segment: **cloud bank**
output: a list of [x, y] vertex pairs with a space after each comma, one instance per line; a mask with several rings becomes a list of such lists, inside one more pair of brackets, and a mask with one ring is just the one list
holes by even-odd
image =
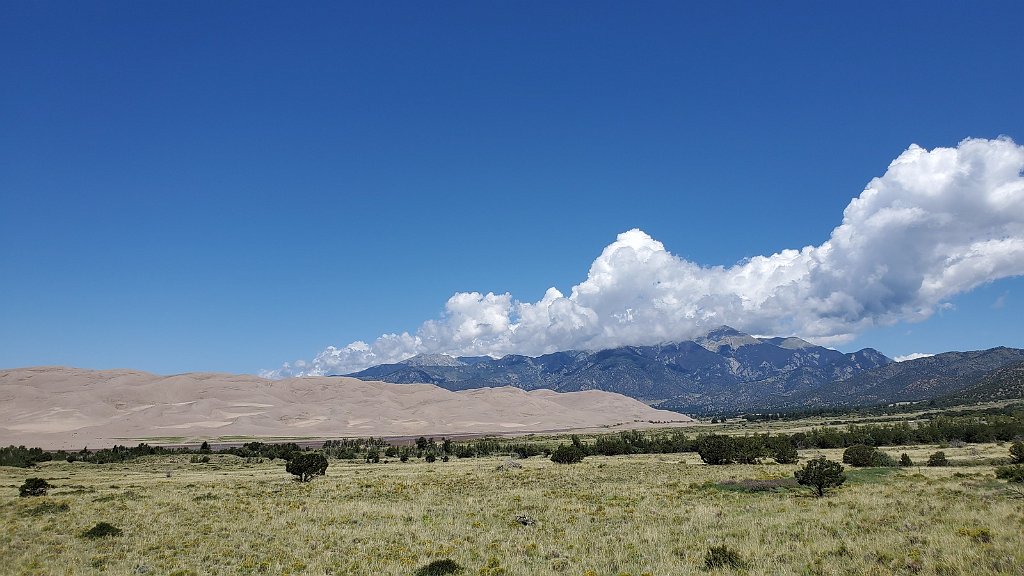
[[551, 287], [539, 302], [519, 302], [509, 294], [458, 292], [447, 301], [443, 318], [424, 322], [414, 333], [386, 334], [369, 343], [359, 341], [340, 347], [330, 346], [310, 362], [298, 361], [262, 375], [274, 377], [347, 373], [425, 353], [499, 356], [511, 353], [533, 355], [568, 349], [597, 349], [625, 345], [645, 345], [692, 338], [724, 323], [756, 334], [797, 335], [824, 345], [846, 342], [870, 326], [925, 320], [949, 298], [996, 279], [1024, 274], [1024, 148], [1007, 139], [965, 139], [955, 148], [924, 149], [913, 144], [890, 164], [884, 175], [875, 179], [845, 208], [842, 221], [823, 244], [750, 258], [731, 266], [703, 266], [673, 255], [659, 242], [637, 228], [623, 233], [592, 263], [587, 277], [566, 295]]
[[916, 352], [905, 355], [897, 356], [892, 359], [896, 362], [903, 362], [917, 359], [931, 357], [935, 355], [931, 353], [923, 353]]

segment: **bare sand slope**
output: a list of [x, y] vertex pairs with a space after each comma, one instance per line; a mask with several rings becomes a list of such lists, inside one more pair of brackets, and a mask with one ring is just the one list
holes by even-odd
[[598, 391], [560, 393], [544, 390], [528, 392], [512, 387], [490, 388], [453, 392], [428, 384], [394, 384], [337, 377], [297, 378], [274, 381], [247, 375], [196, 373], [166, 376], [128, 370], [89, 370], [60, 367], [35, 367], [0, 371], [0, 444], [75, 449], [171, 439], [214, 439], [228, 437], [298, 437], [319, 438], [525, 432], [597, 428], [609, 426], [641, 427], [651, 422], [683, 424], [691, 420], [679, 413], [657, 410], [623, 395]]

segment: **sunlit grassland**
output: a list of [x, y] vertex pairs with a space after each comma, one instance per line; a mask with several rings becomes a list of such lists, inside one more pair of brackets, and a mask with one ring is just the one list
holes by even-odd
[[[708, 573], [703, 564], [709, 546], [726, 545], [740, 553], [747, 568], [711, 571], [759, 574], [1019, 574], [1024, 572], [1024, 501], [1014, 499], [988, 466], [850, 470], [848, 483], [820, 500], [801, 488], [752, 493], [717, 485], [728, 480], [790, 477], [797, 466], [770, 464], [705, 466], [694, 453], [585, 458], [579, 465], [558, 465], [539, 457], [522, 460], [523, 469], [495, 470], [502, 458], [378, 464], [331, 460], [327, 475], [306, 484], [294, 482], [281, 461], [253, 463], [229, 455], [213, 455], [211, 464], [189, 463], [189, 456], [148, 457], [124, 464], [46, 463], [35, 469], [0, 468], [0, 574], [409, 574], [434, 559], [451, 558], [464, 567], [464, 574], [666, 575]], [[1006, 456], [1006, 446], [974, 445], [944, 450], [954, 464]], [[18, 498], [17, 487], [30, 476], [44, 477], [56, 486], [46, 497]], [[122, 528], [123, 536], [86, 539], [80, 534], [102, 520]], [[921, 464], [936, 446], [888, 448], [893, 455], [905, 452]], [[803, 451], [804, 458], [821, 453], [839, 461], [842, 451]], [[515, 520], [518, 515], [527, 515], [537, 523], [526, 527]]]

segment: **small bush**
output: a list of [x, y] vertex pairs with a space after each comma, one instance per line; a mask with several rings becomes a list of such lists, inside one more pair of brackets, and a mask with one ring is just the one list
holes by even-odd
[[962, 528], [957, 532], [961, 535], [982, 543], [989, 543], [993, 540], [991, 532], [988, 528]]
[[462, 571], [462, 567], [454, 561], [448, 558], [440, 560], [436, 560], [426, 565], [421, 567], [415, 572], [415, 576], [444, 576]]
[[876, 450], [872, 463], [872, 467], [897, 467], [897, 461], [889, 454], [880, 450]]
[[705, 568], [709, 570], [717, 568], [742, 568], [746, 565], [739, 553], [724, 545], [722, 546], [714, 546], [710, 547], [705, 557]]
[[929, 456], [927, 463], [928, 466], [935, 467], [948, 466], [949, 464], [943, 451], [937, 451]]
[[1024, 464], [1024, 441], [1018, 441], [1013, 442], [1009, 450], [1012, 461], [1019, 464]]
[[1006, 480], [1010, 482], [1019, 483], [1024, 483], [1024, 465], [1016, 465], [1000, 466], [996, 468], [995, 473], [997, 478]]
[[877, 451], [875, 447], [861, 444], [848, 447], [844, 452], [842, 460], [844, 464], [848, 464], [857, 467], [865, 467], [874, 466]]
[[736, 459], [734, 442], [728, 436], [711, 434], [697, 438], [695, 448], [697, 453], [706, 464], [713, 465], [721, 465], [733, 463]]
[[295, 475], [300, 482], [307, 482], [316, 476], [324, 475], [328, 466], [328, 462], [326, 458], [323, 454], [316, 452], [310, 453], [302, 453], [297, 455], [286, 463], [286, 471], [291, 474]]
[[99, 538], [111, 536], [119, 536], [122, 534], [122, 530], [106, 522], [99, 522], [90, 529], [82, 533], [82, 536], [88, 538]]
[[428, 453], [424, 458], [425, 462], [430, 463], [432, 463], [436, 461], [436, 456], [432, 453]]
[[553, 462], [561, 464], [571, 464], [581, 462], [585, 456], [585, 451], [578, 446], [574, 445], [560, 445], [552, 454], [550, 459]]
[[900, 459], [900, 467], [908, 467], [913, 466], [913, 462], [907, 453], [902, 453]]
[[39, 478], [27, 478], [19, 489], [19, 497], [46, 496], [48, 489], [53, 487], [45, 479]]
[[795, 464], [799, 459], [799, 455], [795, 446], [786, 438], [781, 441], [770, 442], [769, 447], [772, 456], [775, 461], [780, 464]]
[[840, 486], [845, 482], [846, 478], [842, 465], [837, 462], [831, 461], [822, 456], [811, 460], [801, 469], [796, 471], [794, 475], [800, 485], [808, 486], [815, 490], [817, 497], [824, 496], [826, 489]]

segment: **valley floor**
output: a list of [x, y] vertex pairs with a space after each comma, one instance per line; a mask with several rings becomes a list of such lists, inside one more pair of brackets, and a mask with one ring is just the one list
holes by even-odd
[[[706, 466], [693, 454], [588, 457], [577, 465], [559, 465], [538, 457], [520, 461], [522, 469], [495, 470], [505, 459], [489, 458], [409, 463], [367, 464], [331, 460], [326, 476], [305, 484], [293, 481], [280, 461], [253, 463], [230, 455], [213, 455], [209, 464], [190, 463], [188, 456], [147, 457], [121, 465], [51, 462], [34, 469], [0, 468], [0, 574], [328, 574], [409, 575], [433, 560], [450, 558], [463, 567], [462, 575], [658, 575], [707, 574], [705, 559], [710, 547], [724, 545], [737, 552], [745, 568], [716, 568], [709, 573], [784, 574], [1019, 574], [1024, 572], [1024, 508], [988, 465], [925, 468], [847, 470], [850, 480], [825, 498], [813, 498], [805, 488], [781, 488], [766, 492], [744, 492], [723, 481], [791, 477], [796, 466], [778, 464]], [[1006, 454], [1006, 446], [977, 445], [944, 449], [952, 461], [964, 464]], [[19, 498], [17, 486], [36, 475], [56, 486], [47, 497]], [[123, 535], [89, 540], [81, 533], [102, 520], [123, 529]], [[934, 446], [891, 448], [890, 453], [908, 452], [915, 462], [924, 462]], [[803, 459], [821, 452], [840, 461], [841, 451], [802, 452]], [[524, 514], [537, 523], [525, 526], [515, 519]]]

